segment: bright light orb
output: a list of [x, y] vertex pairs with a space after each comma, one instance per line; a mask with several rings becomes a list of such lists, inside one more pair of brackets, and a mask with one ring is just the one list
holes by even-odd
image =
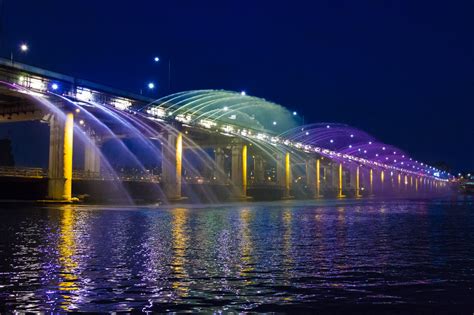
[[273, 121], [273, 125], [277, 125], [277, 122], [275, 121]]
[[228, 107], [226, 106], [222, 109], [225, 111], [229, 110], [228, 109]]
[[157, 62], [161, 61], [160, 60], [159, 57], [155, 56], [157, 57], [154, 57], [154, 61]]
[[297, 114], [297, 112], [295, 111], [293, 111], [293, 116], [296, 116]]
[[58, 84], [54, 83], [51, 85], [51, 87], [53, 90], [57, 90], [59, 88]]
[[29, 48], [27, 44], [24, 43], [20, 45], [20, 49], [23, 53], [24, 52], [28, 51]]
[[241, 93], [239, 93], [243, 96], [246, 96], [246, 92], [245, 91], [241, 91]]
[[153, 82], [149, 82], [151, 83], [148, 83], [148, 88], [150, 89], [154, 89], [155, 88], [155, 84]]
[[332, 139], [331, 138], [330, 143], [334, 143], [334, 140]]

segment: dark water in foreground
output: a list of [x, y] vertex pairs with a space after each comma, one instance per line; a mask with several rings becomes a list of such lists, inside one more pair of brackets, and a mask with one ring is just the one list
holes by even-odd
[[211, 206], [200, 208], [105, 208], [93, 207], [7, 208], [3, 204], [0, 214], [0, 311], [12, 310], [151, 311], [209, 311], [228, 310], [279, 311], [345, 308], [349, 310], [446, 310], [461, 309], [472, 315], [474, 308], [474, 201], [352, 201], [348, 200], [316, 203], [282, 203]]

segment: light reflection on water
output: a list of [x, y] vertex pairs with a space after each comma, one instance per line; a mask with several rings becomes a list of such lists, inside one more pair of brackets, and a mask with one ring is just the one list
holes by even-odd
[[1, 209], [0, 217], [0, 311], [16, 310], [23, 311], [209, 311], [226, 310], [287, 311], [289, 307], [309, 308], [336, 305], [427, 305], [446, 304], [471, 305], [474, 282], [474, 209], [472, 201], [451, 202], [447, 201], [346, 201], [333, 202], [227, 205], [192, 208], [181, 207], [165, 209], [141, 208], [101, 208], [89, 206], [73, 206]]

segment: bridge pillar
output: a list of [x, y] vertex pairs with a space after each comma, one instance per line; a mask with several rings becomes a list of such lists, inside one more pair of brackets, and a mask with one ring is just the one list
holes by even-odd
[[316, 195], [316, 186], [317, 188], [316, 179], [316, 159], [312, 158], [309, 158], [305, 160], [305, 164], [306, 182], [306, 187], [313, 197], [314, 196]]
[[254, 159], [254, 172], [255, 182], [259, 184], [263, 183], [265, 174], [264, 173], [264, 160], [261, 155], [255, 155], [253, 161]]
[[227, 183], [227, 176], [225, 172], [225, 153], [223, 148], [219, 147], [218, 146], [215, 150], [215, 167], [214, 176], [218, 184], [222, 184], [223, 185]]
[[163, 147], [162, 175], [164, 192], [168, 200], [174, 201], [182, 199], [182, 193], [181, 189], [182, 181], [182, 165], [183, 143], [181, 131], [176, 133], [171, 133], [167, 135], [167, 143]]
[[101, 168], [100, 159], [100, 152], [98, 146], [99, 141], [95, 138], [91, 136], [90, 141], [85, 143], [84, 154], [84, 171], [89, 175], [100, 176], [100, 166]]
[[372, 167], [369, 171], [369, 193], [372, 197], [374, 195], [373, 176], [373, 170]]
[[231, 180], [234, 186], [234, 194], [237, 199], [247, 199], [247, 145], [241, 144], [232, 144], [232, 163]]
[[361, 189], [360, 191], [361, 184], [360, 186], [360, 167], [361, 166], [357, 165], [354, 172], [355, 174], [355, 179], [354, 177], [355, 184], [354, 182], [355, 188], [355, 196], [356, 198], [360, 198], [362, 196], [360, 193]]
[[291, 159], [290, 152], [286, 152], [285, 154], [279, 154], [277, 161], [277, 180], [278, 184], [284, 188], [283, 193], [283, 199], [291, 199], [291, 180], [292, 182], [291, 175]]
[[337, 196], [338, 198], [342, 198], [346, 196], [343, 193], [343, 168], [342, 163], [338, 163], [337, 165], [336, 163], [337, 171]]
[[380, 190], [382, 192], [384, 192], [385, 186], [384, 188], [385, 184], [385, 174], [384, 170], [381, 170], [380, 175], [380, 187], [381, 185]]
[[72, 113], [67, 113], [65, 120], [60, 119], [55, 115], [53, 115], [50, 121], [50, 133], [49, 156], [48, 183], [48, 199], [70, 201], [72, 196], [72, 173], [73, 151], [73, 138], [74, 118]]
[[321, 191], [321, 160], [319, 159], [309, 158], [311, 159], [306, 160], [306, 172], [307, 186], [313, 198], [322, 198]]

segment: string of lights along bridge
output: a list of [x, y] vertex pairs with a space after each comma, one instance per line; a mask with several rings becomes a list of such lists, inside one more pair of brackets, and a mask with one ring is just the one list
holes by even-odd
[[[166, 202], [204, 195], [209, 199], [225, 196], [229, 199], [245, 200], [265, 196], [270, 192], [279, 198], [361, 197], [402, 195], [421, 196], [440, 194], [450, 189], [451, 175], [412, 157], [398, 148], [382, 142], [365, 132], [343, 124], [332, 123], [300, 124], [301, 119], [296, 112], [277, 104], [245, 93], [220, 90], [200, 90], [179, 92], [156, 100], [40, 69], [6, 60], [0, 60], [0, 71], [2, 107], [0, 111], [0, 121], [4, 123], [19, 123], [25, 121], [37, 121], [49, 124], [49, 167], [39, 174], [48, 180], [47, 198], [55, 200], [70, 200], [74, 194], [72, 182], [114, 183], [115, 190], [123, 195], [131, 195], [123, 183], [137, 181], [150, 183], [149, 193]], [[118, 159], [109, 157], [110, 148], [134, 167], [135, 175], [126, 174], [127, 167], [117, 167]], [[154, 161], [153, 171], [143, 163], [143, 156]], [[140, 149], [135, 153], [126, 143], [133, 140]], [[82, 156], [80, 165], [74, 162], [76, 147]]]

